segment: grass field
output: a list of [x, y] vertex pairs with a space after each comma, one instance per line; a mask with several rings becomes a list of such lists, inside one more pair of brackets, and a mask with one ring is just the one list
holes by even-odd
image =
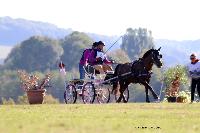
[[101, 105], [97, 104], [89, 105], [80, 104], [68, 105], [61, 104], [53, 105], [7, 105], [0, 106], [0, 133], [66, 133], [64, 132], [71, 133], [124, 133], [147, 132], [156, 133], [154, 132], [167, 133], [200, 133], [200, 104], [197, 103], [193, 104], [179, 104], [157, 103], [146, 104], [144, 103], [130, 103], [128, 104], [107, 104]]

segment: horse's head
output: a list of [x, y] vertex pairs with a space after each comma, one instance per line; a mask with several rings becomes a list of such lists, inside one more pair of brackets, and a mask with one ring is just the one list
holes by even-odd
[[162, 64], [161, 60], [162, 56], [159, 52], [161, 48], [161, 47], [158, 49], [151, 49], [144, 54], [143, 58], [147, 57], [145, 58], [147, 58], [159, 68], [163, 67], [162, 66]]
[[161, 47], [157, 50], [158, 49], [153, 49], [152, 52], [152, 58], [155, 65], [159, 68], [163, 67], [162, 66], [161, 57], [162, 59], [162, 54], [159, 53], [159, 52], [161, 48]]

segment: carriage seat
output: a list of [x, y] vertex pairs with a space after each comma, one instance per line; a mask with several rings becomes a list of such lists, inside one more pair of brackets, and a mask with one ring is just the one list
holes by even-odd
[[100, 74], [100, 72], [93, 67], [94, 66], [88, 65], [85, 67], [85, 71], [89, 74]]

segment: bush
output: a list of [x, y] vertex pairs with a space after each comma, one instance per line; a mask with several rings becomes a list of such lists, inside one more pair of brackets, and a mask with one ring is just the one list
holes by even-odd
[[186, 85], [190, 82], [187, 81], [189, 81], [187, 75], [186, 68], [184, 66], [178, 65], [177, 66], [169, 68], [168, 70], [164, 72], [164, 82], [166, 86], [166, 90], [165, 90], [167, 98], [168, 97], [177, 97], [179, 93], [181, 85]]
[[60, 101], [56, 98], [55, 98], [50, 94], [46, 94], [44, 98], [44, 104], [58, 104], [59, 102]]
[[28, 102], [28, 98], [26, 94], [22, 95], [24, 96], [18, 96], [17, 103], [20, 104], [30, 104]]
[[164, 72], [164, 82], [168, 88], [174, 80], [178, 77], [180, 81], [181, 84], [188, 84], [188, 79], [186, 69], [184, 66], [178, 65], [177, 66], [169, 68], [168, 70]]
[[13, 99], [11, 98], [8, 99], [8, 100], [5, 98], [0, 99], [2, 100], [2, 104], [5, 105], [14, 105], [15, 103]]

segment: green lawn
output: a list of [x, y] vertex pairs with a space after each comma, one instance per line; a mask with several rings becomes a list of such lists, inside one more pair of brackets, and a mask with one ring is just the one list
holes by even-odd
[[6, 105], [0, 106], [0, 133], [66, 133], [64, 132], [71, 133], [115, 133], [113, 132], [122, 133], [149, 132], [156, 133], [154, 132], [167, 133], [179, 133], [183, 132], [192, 133], [200, 133], [200, 103], [190, 104], [178, 104], [156, 103], [147, 104], [143, 103], [140, 104], [136, 103], [130, 103], [128, 104], [100, 104], [87, 105], [81, 104], [67, 105], [63, 104], [51, 105]]

